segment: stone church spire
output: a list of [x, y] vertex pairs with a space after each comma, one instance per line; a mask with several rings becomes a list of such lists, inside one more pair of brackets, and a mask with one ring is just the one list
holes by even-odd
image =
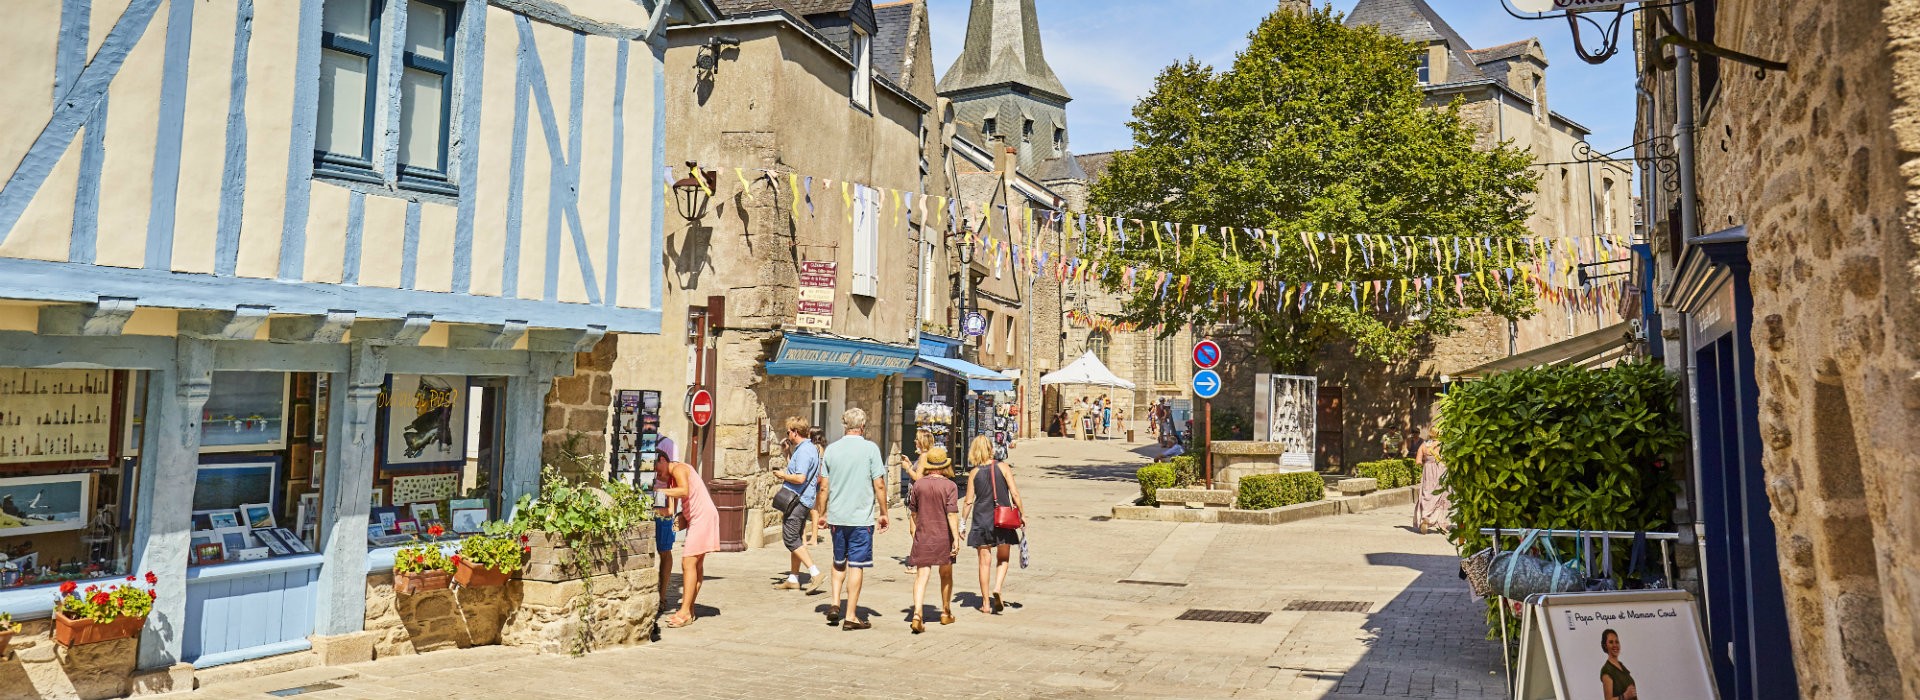
[[939, 84], [939, 92], [944, 95], [1005, 85], [1018, 85], [1050, 94], [1063, 103], [1072, 99], [1044, 58], [1033, 0], [973, 0], [963, 51]]

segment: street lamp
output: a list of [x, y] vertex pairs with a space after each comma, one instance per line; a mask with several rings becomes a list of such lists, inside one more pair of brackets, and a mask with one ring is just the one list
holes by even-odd
[[717, 184], [717, 171], [701, 171], [696, 162], [688, 161], [689, 176], [675, 182], [673, 188], [676, 193], [676, 205], [679, 213], [684, 219], [692, 221], [705, 216], [713, 192]]

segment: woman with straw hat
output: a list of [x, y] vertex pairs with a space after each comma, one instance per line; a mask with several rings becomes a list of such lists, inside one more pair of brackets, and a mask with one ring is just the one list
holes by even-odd
[[960, 548], [957, 486], [953, 481], [952, 461], [944, 448], [935, 446], [922, 454], [922, 476], [913, 483], [908, 501], [913, 527], [913, 543], [906, 563], [916, 570], [911, 625], [914, 634], [924, 632], [923, 607], [925, 589], [933, 569], [938, 568], [941, 588], [941, 624], [952, 624], [954, 620], [949, 607], [952, 596], [953, 582], [952, 568]]

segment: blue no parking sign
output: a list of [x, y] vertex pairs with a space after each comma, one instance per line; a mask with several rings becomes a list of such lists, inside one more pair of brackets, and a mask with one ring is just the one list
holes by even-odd
[[1196, 396], [1203, 399], [1211, 399], [1219, 394], [1223, 386], [1223, 382], [1219, 374], [1212, 370], [1200, 370], [1193, 375], [1192, 387]]

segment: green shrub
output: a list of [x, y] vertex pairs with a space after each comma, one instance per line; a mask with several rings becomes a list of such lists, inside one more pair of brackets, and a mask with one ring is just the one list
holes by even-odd
[[1200, 469], [1201, 464], [1197, 456], [1191, 455], [1182, 455], [1172, 458], [1170, 463], [1174, 473], [1174, 488], [1190, 488], [1201, 482], [1202, 476]]
[[[1600, 371], [1553, 366], [1500, 373], [1484, 380], [1454, 385], [1443, 397], [1437, 430], [1444, 472], [1440, 483], [1451, 499], [1452, 538], [1463, 555], [1488, 547], [1490, 538], [1479, 533], [1482, 528], [1549, 528], [1570, 530], [1667, 531], [1678, 485], [1667, 465], [1679, 457], [1687, 439], [1676, 405], [1677, 383], [1660, 364], [1637, 360]], [[1624, 571], [1626, 548], [1616, 547], [1615, 571]]]
[[1387, 459], [1374, 462], [1365, 462], [1356, 464], [1355, 474], [1360, 477], [1373, 478], [1378, 480], [1380, 489], [1396, 488], [1418, 484], [1420, 477], [1420, 469], [1412, 459]]
[[1325, 493], [1325, 481], [1317, 472], [1304, 471], [1272, 474], [1260, 474], [1243, 477], [1239, 480], [1236, 507], [1243, 510], [1261, 510], [1295, 504], [1323, 500]]
[[1139, 504], [1149, 506], [1158, 506], [1156, 495], [1158, 490], [1164, 488], [1173, 488], [1175, 483], [1175, 473], [1173, 465], [1164, 463], [1156, 463], [1140, 468], [1137, 472], [1137, 479], [1140, 485], [1142, 496]]

